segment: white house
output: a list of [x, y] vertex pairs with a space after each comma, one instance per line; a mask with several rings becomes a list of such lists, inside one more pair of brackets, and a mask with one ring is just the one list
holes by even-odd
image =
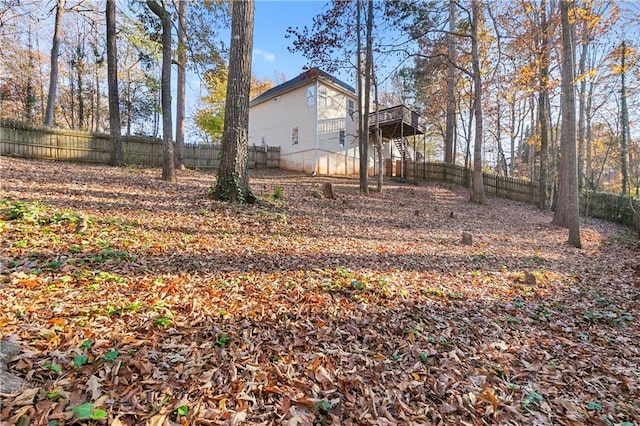
[[280, 168], [322, 174], [352, 174], [358, 172], [358, 159], [356, 101], [357, 100], [354, 88], [323, 71], [314, 68], [300, 74], [295, 78], [268, 90], [251, 101], [249, 112], [249, 144], [275, 146], [280, 146]]
[[[249, 144], [260, 146], [280, 146], [280, 168], [319, 174], [358, 174], [359, 162], [357, 126], [357, 97], [354, 88], [320, 69], [313, 68], [288, 81], [270, 89], [250, 101], [249, 116]], [[402, 105], [380, 111], [379, 119], [385, 144], [384, 155], [386, 159], [397, 156], [399, 148], [405, 147], [404, 158], [409, 158], [406, 138], [411, 135], [424, 134], [424, 125], [418, 126], [419, 116]], [[370, 172], [379, 167], [375, 162], [373, 145], [369, 148], [370, 158]], [[370, 119], [371, 128], [375, 120], [375, 112]]]

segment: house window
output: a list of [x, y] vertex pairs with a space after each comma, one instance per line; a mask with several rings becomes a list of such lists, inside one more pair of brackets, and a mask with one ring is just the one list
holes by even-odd
[[321, 107], [326, 107], [327, 105], [327, 89], [324, 87], [320, 87], [318, 90], [318, 96], [319, 100], [318, 101], [318, 105]]
[[307, 103], [308, 107], [311, 107], [315, 105], [315, 86], [310, 86], [307, 90]]
[[292, 145], [297, 145], [299, 140], [299, 136], [298, 127], [294, 127], [292, 130]]
[[346, 134], [345, 130], [340, 130], [339, 133], [339, 146], [343, 148], [345, 147], [345, 140]]
[[355, 104], [354, 100], [350, 99], [347, 99], [347, 113], [349, 117], [351, 117], [352, 121], [354, 118], [355, 108]]

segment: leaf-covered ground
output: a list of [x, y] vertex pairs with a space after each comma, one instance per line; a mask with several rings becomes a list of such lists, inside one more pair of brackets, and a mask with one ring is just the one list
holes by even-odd
[[[68, 164], [0, 158], [1, 207], [0, 276], [0, 337], [18, 342], [24, 351], [9, 363], [9, 371], [29, 382], [22, 392], [0, 395], [0, 417], [6, 424], [215, 425], [287, 424], [292, 425], [415, 425], [426, 424], [640, 425], [640, 264], [637, 237], [623, 227], [590, 219], [582, 228], [583, 250], [565, 245], [567, 232], [550, 224], [552, 216], [531, 206], [491, 197], [483, 207], [469, 203], [467, 189], [439, 183], [403, 184], [387, 182], [384, 193], [361, 197], [355, 179], [311, 177], [282, 171], [253, 171], [252, 188], [263, 202], [246, 208], [208, 200], [207, 193], [216, 176], [206, 172], [179, 171], [179, 184], [162, 183], [159, 170]], [[338, 200], [317, 198], [322, 182], [332, 181]], [[473, 246], [461, 244], [462, 231], [473, 233]]]

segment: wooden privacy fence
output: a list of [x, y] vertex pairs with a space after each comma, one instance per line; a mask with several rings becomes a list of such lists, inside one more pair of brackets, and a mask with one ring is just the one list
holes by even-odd
[[601, 218], [608, 221], [620, 223], [635, 228], [640, 233], [640, 201], [608, 193], [592, 192], [581, 198], [580, 203], [581, 214], [591, 217]]
[[[592, 217], [622, 224], [635, 228], [640, 234], [640, 201], [607, 193], [591, 193], [581, 195], [580, 204], [581, 216]], [[471, 187], [472, 172], [462, 166], [437, 162], [415, 162], [405, 161], [404, 178], [413, 180], [420, 179], [441, 181]], [[485, 194], [506, 198], [537, 205], [540, 189], [540, 183], [526, 180], [483, 173], [483, 179]], [[389, 159], [386, 164], [386, 176], [401, 176], [402, 161], [396, 161], [394, 166]]]
[[[457, 165], [438, 162], [412, 162], [408, 161], [404, 162], [405, 170], [404, 177], [411, 180], [416, 179], [432, 180], [441, 181], [464, 186], [471, 186], [472, 172], [464, 167]], [[538, 183], [525, 180], [485, 173], [483, 173], [483, 179], [485, 194], [497, 196], [534, 204], [537, 202], [540, 188]], [[391, 170], [391, 162], [389, 159], [386, 164], [386, 171], [388, 176], [400, 176], [400, 170], [402, 166], [401, 161], [396, 161], [395, 167]]]
[[[31, 158], [98, 163], [108, 163], [111, 149], [111, 140], [108, 134], [87, 132], [50, 128], [0, 119], [0, 155], [15, 156]], [[162, 166], [162, 141], [156, 138], [132, 136], [122, 136], [125, 163], [146, 166]], [[184, 163], [187, 168], [215, 168], [219, 166], [221, 145], [193, 145], [189, 144], [185, 146]], [[264, 167], [275, 168], [279, 167], [280, 147], [262, 147], [250, 146], [248, 152], [248, 167], [254, 168]]]

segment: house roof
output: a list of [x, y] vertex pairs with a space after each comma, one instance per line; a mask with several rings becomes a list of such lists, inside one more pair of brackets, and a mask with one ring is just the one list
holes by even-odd
[[317, 79], [333, 85], [351, 94], [355, 94], [355, 89], [348, 84], [318, 68], [313, 68], [303, 72], [296, 77], [270, 89], [259, 95], [250, 102], [250, 106], [258, 104], [301, 86], [313, 82]]

